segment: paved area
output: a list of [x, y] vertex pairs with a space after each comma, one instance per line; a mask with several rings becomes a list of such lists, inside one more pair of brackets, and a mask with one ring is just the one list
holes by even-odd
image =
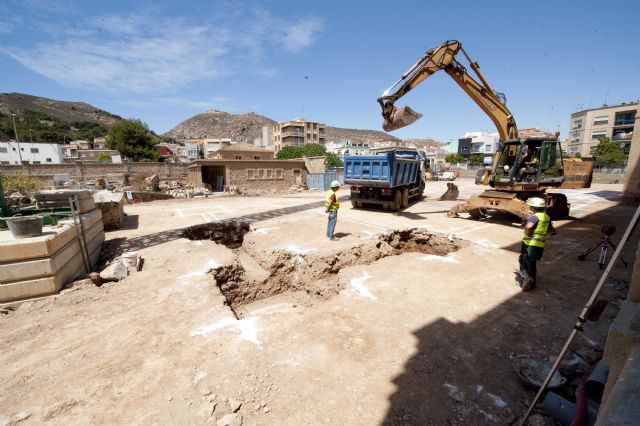
[[[549, 242], [540, 269], [541, 281], [534, 292], [522, 293], [514, 283], [521, 230], [514, 218], [497, 214], [480, 221], [447, 218], [445, 212], [455, 203], [436, 201], [446, 186], [445, 182], [429, 183], [426, 198], [397, 214], [376, 210], [353, 209], [344, 201], [337, 224], [338, 242], [326, 241], [322, 194], [312, 192], [272, 197], [222, 197], [126, 205], [125, 229], [108, 233], [111, 247], [139, 250], [145, 259], [144, 270], [116, 284], [81, 288], [41, 302], [24, 304], [16, 312], [0, 317], [1, 379], [6, 391], [0, 395], [0, 420], [22, 419], [23, 424], [50, 423], [214, 424], [233, 412], [247, 424], [352, 424], [506, 424], [523, 414], [532, 393], [524, 389], [510, 367], [510, 353], [556, 354], [600, 275], [595, 258], [577, 262], [576, 255], [597, 240], [602, 223], [618, 225], [617, 241], [634, 210], [618, 204], [620, 185], [595, 185], [591, 189], [567, 191], [574, 218], [557, 223], [560, 233]], [[273, 272], [281, 261], [289, 277], [277, 277], [288, 284], [253, 303], [242, 304], [234, 316], [212, 275], [225, 265], [242, 264], [248, 281]], [[399, 255], [374, 256], [379, 235], [408, 227], [442, 234], [445, 241], [459, 241], [459, 249], [443, 255], [407, 251]], [[239, 218], [250, 221], [252, 231], [245, 235], [243, 247], [235, 251], [209, 240], [195, 241], [181, 237], [182, 227]], [[601, 322], [590, 324], [584, 335], [600, 344], [621, 297], [625, 296], [631, 269], [617, 264], [604, 291], [610, 303]], [[482, 191], [469, 180], [459, 180], [461, 199]], [[637, 234], [623, 253], [631, 260]], [[328, 274], [326, 265], [340, 265], [348, 257], [349, 263]], [[317, 282], [312, 293], [305, 283], [326, 276]]]

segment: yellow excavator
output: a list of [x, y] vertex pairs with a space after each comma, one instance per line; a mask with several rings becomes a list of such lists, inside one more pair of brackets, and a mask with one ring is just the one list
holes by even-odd
[[[477, 184], [489, 185], [493, 188], [454, 206], [448, 213], [449, 217], [457, 217], [459, 213], [467, 212], [474, 219], [482, 218], [489, 209], [509, 212], [525, 220], [530, 213], [526, 201], [530, 197], [546, 197], [548, 206], [547, 211], [553, 219], [568, 218], [570, 206], [565, 195], [561, 193], [545, 193], [546, 189], [587, 188], [592, 184], [593, 162], [576, 159], [563, 159], [558, 134], [552, 137], [519, 138], [515, 119], [507, 107], [504, 94], [494, 91], [481, 73], [478, 63], [470, 58], [459, 41], [452, 40], [428, 50], [401, 78], [378, 99], [382, 109], [384, 131], [392, 131], [411, 124], [423, 116], [407, 106], [396, 108], [396, 101], [413, 89], [434, 73], [442, 70], [448, 74], [490, 118], [497, 128], [500, 139], [500, 149], [496, 152], [491, 168], [486, 170], [479, 170], [476, 180]], [[457, 59], [460, 52], [465, 57], [477, 80], [468, 73], [466, 67]], [[449, 191], [457, 192], [455, 185], [449, 184]]]

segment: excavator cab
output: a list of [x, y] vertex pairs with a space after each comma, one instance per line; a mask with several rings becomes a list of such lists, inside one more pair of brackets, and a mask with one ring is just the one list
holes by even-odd
[[525, 190], [535, 190], [539, 187], [551, 187], [561, 185], [564, 174], [560, 144], [557, 140], [539, 139], [529, 139], [525, 140], [516, 140], [508, 141], [504, 144], [494, 171], [492, 183], [496, 188], [513, 190], [517, 186]]

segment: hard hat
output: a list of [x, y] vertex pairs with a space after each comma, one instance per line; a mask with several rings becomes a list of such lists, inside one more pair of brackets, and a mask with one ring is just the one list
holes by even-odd
[[527, 199], [526, 203], [530, 206], [534, 207], [535, 208], [544, 208], [546, 207], [546, 203], [544, 199], [537, 197], [533, 197], [528, 199]]
[[507, 172], [509, 172], [510, 168], [509, 165], [505, 165], [504, 167], [504, 171]]
[[340, 186], [340, 182], [336, 180], [335, 180], [331, 182], [331, 188], [339, 188]]

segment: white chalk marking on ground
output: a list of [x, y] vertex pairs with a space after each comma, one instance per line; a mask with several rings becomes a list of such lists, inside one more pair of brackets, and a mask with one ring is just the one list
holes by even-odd
[[488, 419], [494, 422], [498, 419], [493, 415], [489, 413], [486, 412], [478, 407], [477, 407], [480, 413], [482, 414]]
[[286, 250], [296, 254], [303, 255], [313, 252], [318, 250], [319, 249], [313, 248], [307, 248], [305, 249], [301, 248], [294, 244], [293, 244], [286, 246]]
[[360, 238], [361, 240], [365, 240], [374, 238], [376, 235], [377, 234], [364, 230], [362, 232], [368, 235], [365, 236]]
[[203, 242], [202, 244], [202, 241], [198, 241], [200, 240], [196, 241], [195, 240], [195, 244], [198, 246], [202, 246]]
[[268, 231], [279, 229], [279, 227], [267, 227], [265, 228], [255, 229], [254, 232], [266, 235], [270, 232]]
[[490, 223], [486, 224], [485, 224], [478, 226], [476, 226], [471, 229], [465, 230], [461, 232], [457, 232], [458, 235], [460, 235], [475, 231], [487, 228], [495, 225], [492, 224]]
[[499, 247], [495, 244], [485, 239], [481, 239], [479, 240], [474, 240], [473, 243], [483, 247], [493, 248], [494, 249]]
[[223, 212], [226, 213], [230, 213], [233, 211], [225, 207], [218, 205], [219, 206], [214, 206]]
[[422, 260], [429, 261], [434, 261], [432, 260], [448, 263], [452, 263], [457, 264], [459, 263], [457, 259], [452, 255], [453, 256], [446, 255], [448, 256], [441, 256], [429, 254], [422, 258]]
[[201, 371], [198, 371], [194, 377], [193, 380], [193, 384], [196, 385], [205, 377], [206, 377], [207, 374]]
[[181, 209], [178, 209], [176, 210], [180, 218], [184, 218], [184, 214], [183, 214]]
[[221, 265], [213, 259], [209, 259], [205, 268], [187, 273], [177, 277], [178, 282], [181, 284], [186, 284], [196, 278], [200, 278], [205, 276], [209, 271], [216, 268]]
[[196, 329], [190, 332], [190, 336], [200, 336], [208, 334], [217, 330], [226, 329], [237, 334], [240, 339], [249, 341], [258, 346], [262, 345], [257, 336], [258, 330], [257, 324], [259, 320], [259, 317], [253, 316], [238, 320], [231, 316], [229, 316], [214, 323], [199, 327]]
[[354, 278], [351, 279], [350, 284], [353, 289], [359, 294], [364, 297], [373, 300], [378, 300], [369, 290], [363, 283], [371, 277], [368, 272], [364, 272], [363, 276]]
[[498, 408], [503, 408], [507, 406], [507, 404], [500, 396], [493, 394], [487, 392], [486, 394]]
[[287, 358], [285, 359], [279, 360], [273, 363], [272, 367], [289, 365], [293, 366], [297, 366], [302, 365], [297, 361], [291, 358]]
[[378, 225], [365, 222], [350, 218], [338, 216], [338, 222], [342, 221], [342, 220], [363, 225], [368, 227], [381, 229], [381, 230], [385, 231], [389, 229], [390, 228], [380, 225]]

